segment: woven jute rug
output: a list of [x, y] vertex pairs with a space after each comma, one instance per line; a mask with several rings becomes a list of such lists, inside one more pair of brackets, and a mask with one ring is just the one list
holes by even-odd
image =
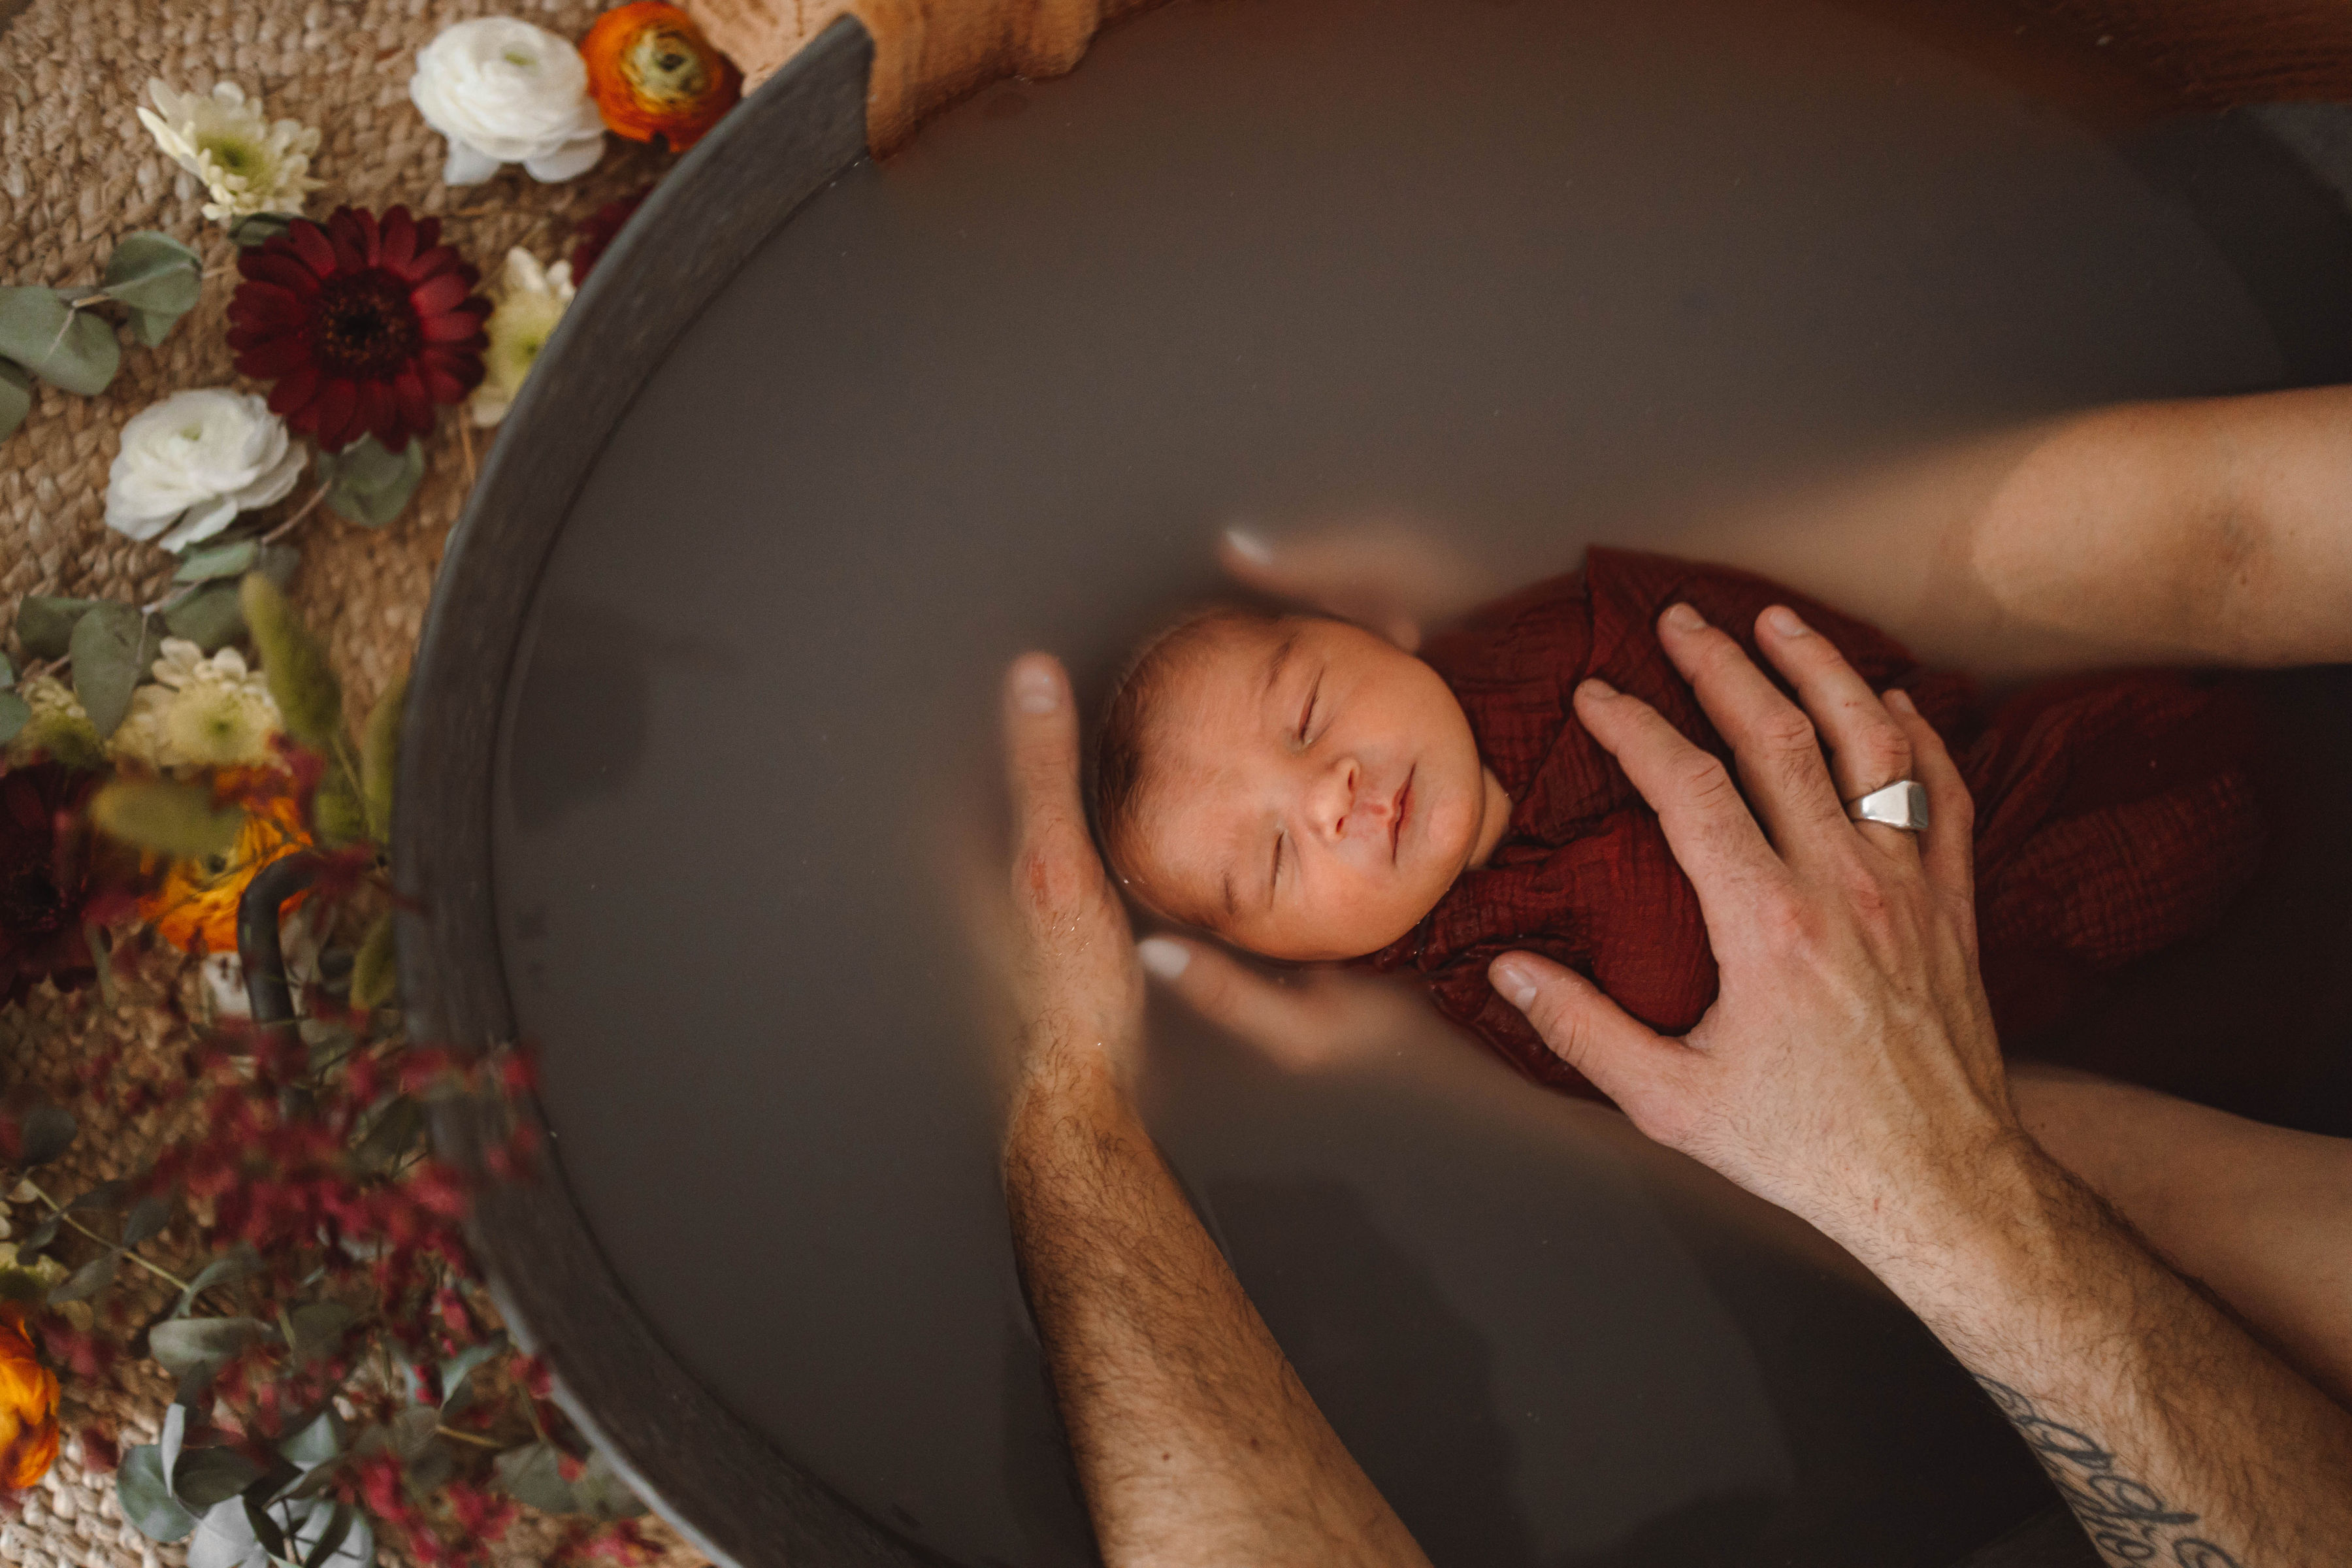
[[[107, 476], [124, 421], [170, 391], [222, 384], [257, 390], [234, 374], [223, 328], [235, 254], [221, 226], [203, 217], [201, 189], [158, 150], [132, 112], [152, 77], [193, 92], [226, 79], [322, 133], [310, 172], [324, 183], [306, 210], [319, 219], [341, 204], [441, 215], [446, 236], [489, 278], [517, 244], [551, 261], [569, 251], [574, 225], [604, 203], [643, 187], [667, 168], [667, 155], [610, 137], [599, 167], [567, 184], [541, 185], [513, 168], [486, 184], [450, 190], [440, 182], [446, 143], [422, 121], [405, 94], [415, 52], [447, 24], [481, 14], [516, 15], [576, 41], [602, 6], [575, 0], [0, 0], [0, 284], [58, 285], [94, 281], [117, 239], [133, 229], [158, 228], [196, 247], [207, 262], [202, 300], [158, 350], [125, 343], [121, 374], [104, 395], [87, 399], [42, 385], [26, 424], [0, 447], [0, 626], [24, 594], [88, 595], [145, 604], [164, 592], [173, 563], [163, 552], [109, 531], [101, 521]], [[446, 539], [493, 432], [472, 431], [470, 464], [457, 411], [446, 411], [429, 447], [428, 476], [404, 515], [375, 531], [315, 510], [299, 526], [296, 601], [326, 640], [356, 711], [363, 712], [411, 658]], [[33, 1568], [99, 1568], [182, 1562], [180, 1550], [149, 1543], [121, 1518], [110, 1476], [85, 1465], [79, 1431], [90, 1423], [118, 1434], [122, 1446], [152, 1440], [172, 1385], [152, 1364], [131, 1364], [67, 1408], [65, 1452], [15, 1519], [0, 1523], [0, 1563]], [[63, 999], [44, 987], [25, 1007], [0, 1010], [0, 1080], [63, 1094], [76, 1063], [115, 1045], [158, 1063], [183, 1048], [167, 1011], [133, 995], [107, 1009], [91, 991]], [[64, 1179], [74, 1187], [111, 1175], [156, 1130], [129, 1123], [89, 1126]], [[531, 1563], [551, 1530], [532, 1520], [514, 1531], [506, 1561]], [[665, 1561], [679, 1568], [703, 1560], [674, 1543]]]

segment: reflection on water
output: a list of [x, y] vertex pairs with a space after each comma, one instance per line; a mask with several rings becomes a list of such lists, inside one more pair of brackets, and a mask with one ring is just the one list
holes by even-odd
[[[1052, 646], [1095, 683], [1143, 626], [1213, 585], [1207, 544], [1225, 520], [1398, 511], [1444, 522], [1449, 544], [1510, 581], [1569, 565], [1588, 539], [1669, 544], [1871, 463], [2091, 402], [2263, 385], [2318, 369], [2280, 353], [2276, 289], [2248, 289], [2186, 195], [2136, 153], [1878, 18], [1811, 0], [1628, 0], [1466, 7], [1444, 0], [1202, 0], [1122, 26], [1066, 80], [992, 89], [887, 166], [846, 170], [748, 265], [684, 340], [615, 434], [551, 561], [505, 740], [497, 872], [507, 970], [523, 1026], [546, 1047], [547, 1102], [573, 1190], [625, 1286], [681, 1358], [756, 1426], [865, 1509], [963, 1563], [1081, 1563], [1089, 1556], [1009, 1262], [978, 1010], [936, 851], [943, 828], [997, 816], [994, 682], [1018, 649]], [[1313, 1386], [1446, 1562], [1947, 1562], [2026, 1514], [2043, 1493], [2021, 1451], [1901, 1310], [1768, 1215], [1632, 1141], [1601, 1111], [1559, 1105], [1433, 1044], [1424, 1076], [1289, 1081], [1169, 1018], [1157, 1020], [1153, 1122]], [[2352, 260], [2278, 212], [2274, 249], [2352, 277]]]

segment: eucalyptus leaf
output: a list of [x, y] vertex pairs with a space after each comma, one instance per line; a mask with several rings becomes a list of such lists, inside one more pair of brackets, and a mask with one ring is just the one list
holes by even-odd
[[165, 1410], [162, 1422], [159, 1454], [162, 1474], [166, 1485], [176, 1488], [177, 1465], [184, 1442], [188, 1408], [176, 1401]]
[[175, 1495], [193, 1510], [203, 1511], [240, 1493], [263, 1474], [261, 1466], [233, 1449], [215, 1447], [184, 1451], [172, 1477]]
[[443, 1363], [440, 1369], [440, 1381], [443, 1393], [442, 1412], [445, 1415], [455, 1415], [471, 1402], [467, 1382], [474, 1371], [504, 1352], [507, 1347], [507, 1335], [500, 1330], [485, 1340], [467, 1347]]
[[243, 1498], [233, 1497], [214, 1505], [200, 1516], [187, 1550], [187, 1568], [267, 1568], [268, 1550], [256, 1528], [257, 1521]]
[[154, 1326], [149, 1332], [149, 1353], [176, 1377], [198, 1370], [215, 1372], [233, 1360], [248, 1346], [271, 1335], [272, 1331], [258, 1320], [248, 1317], [174, 1318]]
[[49, 1245], [55, 1238], [60, 1227], [61, 1218], [57, 1214], [52, 1214], [34, 1227], [18, 1244], [19, 1256], [23, 1257], [37, 1253]]
[[498, 1486], [522, 1504], [553, 1515], [578, 1511], [578, 1501], [571, 1483], [562, 1479], [562, 1452], [551, 1443], [542, 1440], [501, 1453], [492, 1462]]
[[10, 361], [0, 359], [0, 439], [5, 439], [21, 425], [29, 413], [32, 402], [31, 379], [23, 369]]
[[5, 687], [14, 685], [16, 677], [14, 666], [5, 654], [0, 654], [0, 687]]
[[229, 230], [229, 239], [240, 247], [250, 248], [289, 232], [292, 219], [290, 215], [277, 213], [255, 213], [239, 219]]
[[32, 1106], [24, 1115], [20, 1128], [22, 1142], [21, 1163], [35, 1167], [51, 1162], [69, 1150], [79, 1133], [79, 1123], [69, 1111], [52, 1103], [43, 1102]]
[[282, 590], [289, 589], [300, 561], [300, 552], [294, 545], [280, 543], [264, 543], [255, 568]]
[[337, 1502], [323, 1507], [325, 1524], [313, 1538], [310, 1531], [317, 1512], [289, 1535], [289, 1547], [307, 1547], [300, 1559], [302, 1568], [357, 1568], [373, 1560], [372, 1533], [350, 1504]]
[[159, 1235], [169, 1222], [173, 1206], [168, 1194], [150, 1194], [134, 1204], [124, 1222], [121, 1243], [127, 1247], [135, 1247]]
[[253, 567], [261, 547], [257, 538], [247, 538], [227, 542], [203, 546], [191, 551], [184, 559], [173, 580], [181, 584], [197, 583], [218, 578], [238, 576]]
[[289, 1321], [293, 1335], [293, 1349], [305, 1360], [315, 1359], [331, 1351], [340, 1342], [344, 1331], [359, 1314], [351, 1306], [336, 1301], [311, 1302], [292, 1310]]
[[614, 1520], [635, 1517], [647, 1511], [646, 1504], [615, 1468], [603, 1450], [597, 1449], [590, 1454], [580, 1475], [571, 1483], [581, 1511], [604, 1520]]
[[125, 605], [101, 604], [82, 616], [74, 626], [69, 642], [74, 689], [99, 736], [110, 736], [129, 711], [131, 693], [154, 659], [161, 638], [137, 609]]
[[393, 1450], [404, 1461], [412, 1463], [433, 1443], [440, 1414], [436, 1406], [419, 1405], [398, 1412], [387, 1425], [387, 1436]]
[[47, 1299], [48, 1304], [57, 1305], [85, 1300], [99, 1293], [112, 1282], [119, 1269], [121, 1259], [120, 1251], [110, 1250], [83, 1266], [50, 1290]]
[[236, 1248], [209, 1261], [192, 1278], [175, 1303], [171, 1314], [173, 1318], [184, 1318], [197, 1298], [206, 1289], [258, 1272], [263, 1266], [259, 1254], [248, 1244], [240, 1243]]
[[243, 614], [261, 658], [262, 668], [289, 734], [305, 745], [331, 756], [342, 736], [341, 691], [322, 648], [278, 586], [261, 573], [250, 573], [240, 581]]
[[336, 453], [319, 452], [313, 467], [327, 489], [325, 506], [348, 521], [378, 528], [396, 518], [406, 506], [421, 480], [425, 465], [422, 442], [414, 438], [397, 453], [387, 449], [369, 435]]
[[160, 346], [181, 318], [179, 314], [133, 309], [129, 311], [129, 320], [134, 339], [142, 346], [152, 348]]
[[108, 296], [135, 310], [176, 319], [196, 305], [201, 289], [202, 260], [198, 254], [181, 241], [157, 231], [137, 231], [124, 237], [116, 247], [102, 275], [101, 288]]
[[236, 582], [212, 581], [163, 611], [164, 627], [173, 635], [195, 643], [208, 654], [243, 639], [247, 632]]
[[58, 659], [68, 656], [73, 628], [84, 614], [106, 602], [99, 599], [36, 595], [27, 595], [19, 602], [15, 626], [16, 634], [29, 657], [38, 659]]
[[0, 745], [4, 745], [14, 738], [31, 719], [32, 711], [28, 703], [15, 691], [0, 691]]
[[118, 1470], [117, 1497], [124, 1518], [144, 1536], [161, 1542], [175, 1542], [185, 1539], [195, 1529], [196, 1517], [176, 1500], [164, 1479], [158, 1445], [141, 1445], [127, 1451]]
[[348, 1443], [348, 1430], [340, 1414], [331, 1405], [310, 1422], [279, 1443], [278, 1453], [306, 1472], [340, 1457]]
[[63, 390], [91, 396], [105, 390], [119, 368], [121, 349], [112, 326], [91, 311], [73, 310], [54, 289], [36, 287], [0, 288], [0, 355]]
[[128, 1179], [112, 1179], [88, 1188], [67, 1203], [66, 1208], [68, 1213], [94, 1210], [111, 1211], [121, 1206], [121, 1199], [131, 1190]]
[[235, 847], [245, 817], [240, 807], [215, 808], [210, 791], [199, 785], [160, 780], [117, 779], [102, 786], [90, 800], [89, 816], [102, 831], [126, 843], [176, 858], [199, 858], [226, 854]]
[[394, 915], [389, 909], [379, 915], [370, 928], [354, 962], [349, 999], [353, 1006], [373, 1009], [392, 1002], [397, 988], [397, 955]]

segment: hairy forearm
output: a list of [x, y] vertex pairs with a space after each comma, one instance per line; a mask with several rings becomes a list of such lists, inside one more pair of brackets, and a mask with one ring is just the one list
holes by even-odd
[[1419, 1548], [1333, 1434], [1199, 1222], [1126, 1097], [1108, 1071], [1083, 1059], [1031, 1079], [1015, 1108], [1007, 1142], [1005, 1176], [1014, 1244], [1106, 1563], [1426, 1565]]
[[2181, 1279], [2161, 1265], [2090, 1190], [2019, 1137], [1946, 1196], [1932, 1194], [1889, 1224], [1886, 1215], [1848, 1244], [1925, 1321], [2014, 1422], [2108, 1562], [2220, 1568], [2229, 1564], [2296, 1565], [2336, 1561], [2352, 1535], [2352, 1418], [2277, 1360]]

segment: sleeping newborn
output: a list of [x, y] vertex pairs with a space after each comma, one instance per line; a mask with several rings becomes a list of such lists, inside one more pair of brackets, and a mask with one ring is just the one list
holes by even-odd
[[1106, 856], [1129, 892], [1152, 910], [1272, 959], [1350, 961], [1424, 976], [1440, 1007], [1541, 1081], [1591, 1093], [1487, 983], [1488, 963], [1514, 948], [1537, 952], [1584, 973], [1637, 1018], [1667, 1034], [1688, 1030], [1713, 1000], [1717, 979], [1696, 896], [1639, 793], [1572, 715], [1571, 693], [1589, 676], [1641, 698], [1728, 765], [1731, 754], [1659, 646], [1654, 626], [1667, 605], [1686, 601], [1759, 659], [1752, 626], [1765, 606], [1789, 604], [1878, 690], [1902, 687], [1946, 741], [1973, 795], [1981, 967], [2004, 1036], [2055, 1018], [2087, 980], [2207, 925], [2257, 868], [2263, 833], [2249, 769], [2256, 735], [2249, 706], [2231, 682], [2139, 671], [2042, 683], [1986, 710], [1965, 678], [1925, 669], [1882, 633], [1743, 572], [1596, 548], [1582, 569], [1486, 606], [1413, 656], [1346, 621], [1221, 607], [1189, 617], [1146, 645], [1108, 700], [1094, 749], [1090, 796]]

